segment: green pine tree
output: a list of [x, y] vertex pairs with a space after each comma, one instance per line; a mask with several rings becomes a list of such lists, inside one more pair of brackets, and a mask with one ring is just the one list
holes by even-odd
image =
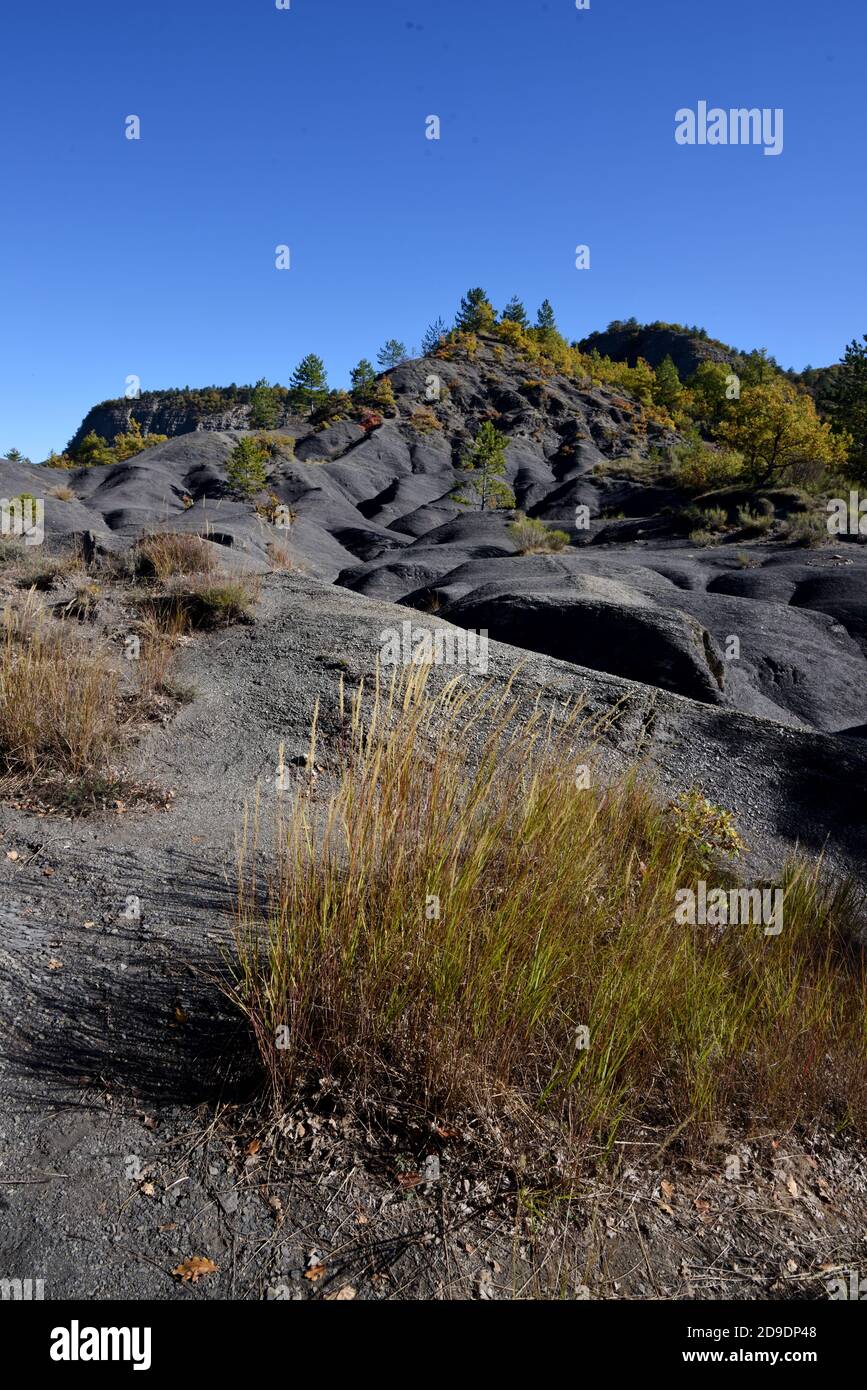
[[357, 365], [350, 373], [351, 392], [354, 399], [361, 404], [366, 404], [376, 387], [377, 375], [371, 362], [367, 359], [361, 359]]
[[484, 290], [480, 288], [472, 288], [462, 298], [455, 326], [462, 332], [475, 332], [491, 330], [497, 314]]
[[654, 373], [655, 379], [652, 391], [653, 402], [669, 412], [676, 410], [680, 402], [683, 390], [678, 371], [670, 355], [667, 355], [656, 368]]
[[249, 421], [251, 428], [269, 430], [275, 428], [279, 414], [279, 408], [277, 398], [274, 390], [265, 377], [256, 382], [252, 392], [250, 406]]
[[545, 298], [537, 313], [536, 328], [541, 334], [546, 335], [557, 332], [557, 327], [555, 319], [554, 312], [549, 300]]
[[325, 400], [328, 389], [326, 373], [324, 363], [318, 355], [312, 353], [305, 356], [294, 370], [289, 387], [289, 399], [292, 410], [310, 411]]
[[827, 408], [835, 431], [848, 433], [853, 437], [849, 452], [850, 476], [860, 481], [867, 481], [867, 334], [860, 343], [856, 339], [846, 346], [844, 355], [834, 373], [834, 380], [828, 394]]
[[485, 420], [480, 427], [470, 448], [463, 457], [462, 466], [467, 474], [466, 484], [472, 495], [468, 496], [462, 491], [453, 497], [460, 505], [477, 506], [481, 511], [504, 507], [515, 507], [515, 494], [502, 479], [506, 468], [504, 452], [508, 439], [496, 429], [490, 420]]
[[401, 341], [392, 338], [385, 343], [378, 353], [377, 360], [384, 371], [396, 367], [406, 360], [408, 355], [406, 347]]
[[438, 317], [427, 329], [422, 340], [422, 355], [430, 355], [435, 351], [448, 332], [447, 326], [442, 318]]
[[227, 478], [233, 491], [248, 500], [263, 488], [267, 480], [266, 455], [253, 437], [246, 436], [241, 438], [229, 456], [226, 466]]
[[523, 302], [515, 294], [504, 309], [501, 316], [503, 321], [516, 323], [525, 332], [530, 326], [528, 316]]

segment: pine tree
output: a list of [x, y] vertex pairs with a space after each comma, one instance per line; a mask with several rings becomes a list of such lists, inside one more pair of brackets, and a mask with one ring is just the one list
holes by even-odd
[[[514, 493], [502, 479], [506, 467], [504, 453], [508, 440], [506, 436], [498, 432], [490, 420], [485, 420], [480, 427], [470, 448], [462, 459], [462, 467], [468, 473], [467, 483], [477, 499], [478, 509], [482, 511], [499, 507], [513, 507], [515, 503]], [[454, 500], [461, 505], [473, 505], [473, 499], [461, 493], [455, 494]]]
[[537, 330], [542, 334], [546, 335], [557, 331], [557, 327], [553, 309], [547, 297], [543, 301], [538, 311], [536, 325]]
[[422, 340], [422, 355], [431, 355], [438, 347], [448, 331], [447, 326], [442, 318], [438, 317], [427, 329]]
[[226, 466], [227, 478], [232, 489], [243, 497], [250, 498], [262, 489], [267, 481], [266, 456], [253, 437], [246, 436], [241, 438], [229, 456]]
[[496, 313], [484, 290], [480, 288], [472, 288], [462, 299], [455, 326], [462, 332], [474, 332], [490, 330], [494, 325]]
[[361, 359], [357, 365], [350, 373], [351, 393], [358, 403], [366, 403], [376, 386], [377, 376], [372, 363], [367, 359]]
[[408, 356], [406, 346], [397, 339], [389, 339], [378, 352], [377, 360], [381, 367], [386, 370], [396, 367], [406, 360]]
[[261, 378], [254, 386], [251, 397], [249, 420], [251, 428], [268, 430], [275, 428], [279, 411], [277, 399], [273, 388], [268, 382], [266, 378]]
[[834, 372], [833, 384], [828, 393], [827, 406], [835, 431], [850, 433], [852, 440], [849, 455], [852, 476], [860, 481], [867, 481], [867, 334], [860, 343], [856, 339], [846, 346], [844, 355]]
[[501, 317], [503, 321], [515, 323], [525, 332], [529, 327], [529, 319], [523, 302], [515, 294], [503, 310]]
[[290, 403], [293, 409], [310, 410], [324, 401], [328, 390], [325, 367], [321, 358], [315, 354], [308, 354], [301, 361], [296, 368], [290, 381]]
[[666, 355], [656, 368], [654, 373], [655, 379], [652, 389], [652, 398], [655, 404], [670, 412], [678, 408], [682, 395], [682, 387], [678, 371], [670, 355]]

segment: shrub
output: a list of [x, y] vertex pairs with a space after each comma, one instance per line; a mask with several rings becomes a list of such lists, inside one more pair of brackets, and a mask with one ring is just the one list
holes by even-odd
[[686, 444], [673, 449], [673, 460], [677, 469], [677, 481], [689, 491], [704, 492], [732, 484], [740, 478], [743, 468], [743, 460], [740, 454], [733, 450], [723, 450], [707, 444], [695, 437]]
[[143, 434], [139, 422], [132, 416], [129, 422], [129, 431], [124, 434], [120, 433], [115, 436], [112, 448], [114, 460], [120, 462], [135, 456], [144, 450], [158, 445], [167, 441], [168, 436], [161, 434]]
[[540, 521], [520, 513], [515, 519], [507, 525], [507, 530], [522, 554], [559, 552], [569, 545], [569, 536], [567, 532], [550, 528]]
[[114, 464], [116, 459], [107, 442], [103, 437], [91, 431], [80, 443], [74, 454], [75, 466], [87, 468], [98, 466], [104, 466]]
[[737, 521], [740, 529], [750, 535], [759, 535], [766, 534], [774, 525], [773, 509], [770, 513], [758, 509], [754, 510], [748, 506], [739, 506], [737, 510]]
[[432, 410], [426, 407], [419, 407], [413, 410], [408, 420], [409, 425], [419, 433], [427, 433], [437, 430], [442, 430], [442, 424]]
[[788, 519], [785, 524], [785, 531], [786, 539], [795, 545], [802, 545], [812, 548], [817, 547], [829, 539], [827, 523], [828, 518], [825, 512], [819, 511], [805, 514]]
[[728, 514], [726, 508], [717, 506], [702, 509], [700, 513], [701, 518], [708, 530], [712, 532], [719, 532], [725, 530], [728, 525]]
[[75, 500], [76, 496], [75, 492], [69, 486], [57, 486], [49, 489], [49, 495], [61, 501], [68, 501]]
[[256, 579], [215, 573], [180, 576], [169, 580], [163, 593], [152, 595], [142, 604], [142, 617], [154, 619], [164, 630], [209, 630], [249, 621], [252, 607], [258, 595], [259, 585]]

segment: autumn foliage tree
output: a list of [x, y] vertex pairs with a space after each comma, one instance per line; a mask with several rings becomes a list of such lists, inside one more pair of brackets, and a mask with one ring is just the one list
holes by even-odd
[[737, 402], [733, 402], [727, 416], [717, 431], [719, 438], [743, 456], [745, 474], [755, 486], [794, 484], [809, 486], [819, 484], [827, 471], [838, 469], [846, 464], [850, 436], [834, 434], [829, 423], [820, 419], [810, 396], [798, 392], [793, 385], [780, 376], [765, 383], [745, 388]]

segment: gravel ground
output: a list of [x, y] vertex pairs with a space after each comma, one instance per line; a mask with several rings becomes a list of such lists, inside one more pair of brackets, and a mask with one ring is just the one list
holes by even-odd
[[[501, 1155], [471, 1129], [443, 1137], [384, 1097], [377, 1113], [357, 1115], [327, 1081], [276, 1128], [259, 1107], [254, 1060], [244, 1030], [219, 993], [220, 945], [230, 930], [227, 889], [244, 804], [260, 789], [267, 820], [280, 742], [300, 780], [314, 702], [320, 701], [320, 790], [337, 767], [337, 687], [372, 673], [384, 629], [400, 625], [408, 611], [306, 578], [283, 574], [266, 580], [253, 623], [197, 638], [183, 649], [178, 675], [195, 693], [164, 726], [150, 727], [135, 749], [131, 772], [175, 793], [167, 809], [125, 810], [76, 819], [0, 806], [0, 1012], [6, 1037], [0, 1081], [0, 1278], [45, 1278], [47, 1298], [539, 1297], [562, 1288], [590, 1297], [817, 1297], [831, 1267], [864, 1258], [864, 1159], [820, 1136], [720, 1135], [719, 1157], [703, 1169], [657, 1149], [653, 1134], [623, 1156], [618, 1179], [579, 1192], [568, 1215], [523, 1211], [515, 1200], [515, 1155], [503, 1137]], [[862, 811], [867, 755], [860, 742], [793, 729], [492, 643], [489, 680], [514, 679], [517, 696], [557, 707], [581, 697], [592, 717], [612, 716], [599, 764], [612, 772], [639, 757], [667, 792], [699, 782], [713, 800], [735, 811], [757, 870], [771, 872], [795, 843], [826, 850], [830, 864], [860, 873], [867, 856]], [[196, 1255], [218, 1266], [193, 1283], [171, 1272]], [[726, 1179], [726, 1162], [740, 1153], [742, 1178]], [[413, 613], [413, 622], [436, 628], [439, 620]]]

